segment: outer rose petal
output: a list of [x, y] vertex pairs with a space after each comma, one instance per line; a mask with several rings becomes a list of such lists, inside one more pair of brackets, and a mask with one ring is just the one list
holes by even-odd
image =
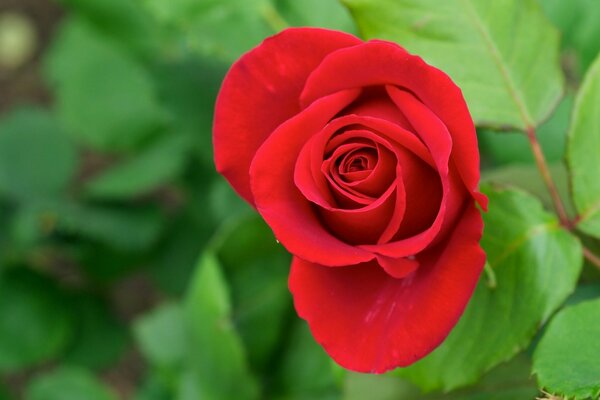
[[429, 108], [441, 119], [451, 133], [454, 145], [453, 156], [458, 170], [465, 184], [476, 200], [485, 208], [487, 204], [487, 198], [477, 191], [479, 180], [479, 155], [475, 130], [471, 117], [461, 91], [445, 73], [425, 63], [420, 57], [412, 55], [395, 43], [375, 40], [351, 48], [339, 50], [326, 57], [316, 70], [309, 77], [301, 96], [301, 101], [304, 107], [319, 97], [344, 89], [377, 85], [394, 85], [409, 89]]
[[402, 279], [394, 279], [373, 263], [343, 268], [328, 268], [306, 262], [296, 257], [293, 262], [289, 282], [298, 314], [308, 322], [314, 337], [337, 362], [344, 367], [355, 371], [379, 373], [400, 366], [407, 366], [434, 350], [446, 337], [457, 322], [470, 298], [476, 285], [485, 261], [485, 256], [479, 245], [483, 227], [482, 219], [475, 205], [469, 204], [455, 231], [450, 237], [446, 245], [420, 257], [420, 266], [415, 273]]
[[243, 56], [232, 66], [223, 83], [216, 103], [213, 134], [216, 169], [225, 176], [237, 192], [250, 203], [255, 204], [251, 191], [248, 172], [255, 153], [267, 137], [282, 123], [300, 111], [299, 97], [307, 77], [313, 71], [326, 55], [338, 49], [362, 43], [358, 38], [341, 32], [312, 28], [292, 28], [266, 39], [263, 43]]
[[259, 149], [252, 163], [250, 170], [252, 189], [258, 211], [273, 231], [278, 240], [293, 254], [320, 264], [335, 266], [342, 266], [369, 261], [375, 257], [372, 253], [346, 243], [331, 234], [323, 225], [309, 201], [303, 196], [294, 183], [294, 167], [301, 149], [311, 136], [320, 131], [330, 119], [360, 94], [360, 90], [350, 90], [336, 93], [318, 100], [305, 110], [279, 127]]

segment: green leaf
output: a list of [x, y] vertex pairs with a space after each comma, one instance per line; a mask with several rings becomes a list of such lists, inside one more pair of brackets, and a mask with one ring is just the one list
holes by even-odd
[[174, 30], [178, 36], [185, 38], [187, 45], [203, 54], [231, 62], [258, 44], [266, 37], [274, 34], [290, 25], [303, 26], [317, 26], [343, 30], [352, 29], [352, 22], [343, 7], [335, 0], [313, 0], [300, 2], [293, 0], [175, 0], [167, 2], [160, 0], [144, 0], [143, 4], [163, 25]]
[[48, 78], [55, 90], [58, 114], [70, 134], [85, 144], [101, 150], [130, 150], [136, 148], [164, 127], [166, 120], [166, 114], [159, 104], [150, 75], [132, 58], [119, 47], [80, 19], [69, 18], [58, 34], [48, 54], [46, 61], [46, 70]]
[[[499, 165], [519, 163], [535, 165], [535, 160], [532, 153], [530, 144], [524, 132], [495, 132], [484, 129], [480, 129], [478, 137], [483, 160], [490, 157], [494, 164]], [[552, 116], [537, 129], [537, 136], [547, 162], [556, 163], [563, 161], [566, 147], [566, 133], [568, 129], [574, 99], [573, 95], [567, 95], [560, 103]]]
[[33, 200], [39, 197], [53, 196], [65, 190], [75, 172], [77, 164], [77, 156], [75, 148], [58, 124], [54, 117], [47, 112], [37, 108], [20, 108], [5, 116], [0, 123], [0, 194], [7, 195], [19, 200]]
[[386, 375], [374, 375], [350, 373], [345, 381], [345, 400], [395, 400], [399, 399], [422, 400], [501, 400], [534, 399], [538, 391], [534, 381], [530, 375], [531, 361], [524, 355], [520, 355], [514, 359], [493, 369], [482, 378], [476, 386], [456, 391], [449, 394], [443, 393], [423, 394], [418, 388], [406, 381], [390, 374]]
[[229, 227], [228, 232], [217, 250], [217, 255], [229, 280], [231, 286], [233, 306], [233, 321], [248, 350], [248, 355], [251, 365], [257, 369], [266, 370], [269, 362], [283, 333], [285, 318], [292, 309], [287, 283], [290, 261], [289, 254], [276, 242], [270, 229], [257, 214], [247, 217], [241, 218]]
[[[153, 262], [149, 270], [155, 283], [168, 294], [180, 296], [185, 290], [193, 274], [198, 256], [212, 235], [214, 228], [211, 220], [206, 217], [206, 210], [203, 221], [197, 222], [187, 212], [183, 212], [164, 233], [164, 242], [160, 244], [152, 258]], [[205, 206], [204, 201], [198, 204]]]
[[600, 395], [600, 340], [600, 298], [566, 308], [556, 315], [548, 326], [534, 353], [534, 366], [533, 371], [537, 376], [539, 385], [551, 393], [562, 395], [571, 399], [597, 399]]
[[588, 72], [577, 96], [568, 138], [567, 158], [571, 181], [574, 202], [579, 215], [578, 228], [590, 235], [600, 239], [600, 185], [598, 160], [600, 160], [600, 113], [598, 113], [598, 104], [600, 104], [600, 57], [598, 57]]
[[151, 16], [140, 7], [135, 0], [60, 0], [61, 3], [71, 11], [88, 20], [97, 30], [119, 42], [126, 45], [128, 49], [148, 55], [153, 51], [157, 50], [158, 33], [157, 28], [153, 23]]
[[535, 0], [449, 0], [441, 2], [437, 0], [342, 0], [350, 9], [362, 33], [368, 38], [379, 38], [392, 40], [444, 71], [461, 87], [477, 125], [498, 128], [514, 128], [523, 130], [530, 126], [536, 126], [549, 116], [561, 96], [563, 83], [559, 62], [559, 32], [549, 23]]
[[67, 304], [57, 291], [53, 287], [51, 283], [40, 277], [26, 271], [15, 270], [4, 273], [0, 278], [0, 372], [11, 372], [34, 366], [54, 358], [62, 352], [67, 344], [73, 330], [71, 316], [67, 308]]
[[173, 400], [174, 396], [172, 388], [164, 384], [163, 380], [155, 373], [152, 370], [150, 373], [145, 375], [144, 380], [138, 389], [134, 398], [134, 400]]
[[137, 250], [149, 247], [157, 240], [163, 222], [159, 211], [153, 208], [136, 206], [136, 208], [122, 208], [101, 206], [84, 205], [68, 201], [39, 204], [40, 217], [49, 225], [53, 226], [58, 232], [85, 236], [123, 250]]
[[0, 385], [0, 400], [11, 400], [12, 398], [9, 393], [7, 389], [4, 386]]
[[82, 296], [71, 300], [75, 313], [74, 339], [63, 357], [63, 361], [70, 364], [96, 369], [103, 369], [117, 362], [122, 355], [128, 343], [128, 334], [124, 325], [119, 322], [104, 303], [95, 298]]
[[339, 1], [325, 0], [305, 0], [301, 2], [293, 0], [272, 0], [275, 8], [281, 15], [284, 21], [289, 21], [290, 24], [296, 26], [313, 26], [344, 31], [352, 33], [355, 33], [356, 27], [348, 11], [341, 6]]
[[184, 60], [171, 61], [162, 63], [155, 67], [152, 72], [164, 107], [173, 115], [172, 126], [173, 131], [191, 137], [194, 142], [194, 147], [200, 159], [207, 168], [213, 169], [212, 140], [212, 124], [215, 101], [222, 81], [226, 71], [226, 64], [217, 62], [213, 59], [192, 57]]
[[305, 321], [296, 318], [287, 342], [284, 355], [276, 375], [279, 392], [274, 398], [281, 399], [308, 400], [333, 400], [341, 398], [341, 386], [335, 371], [337, 367], [320, 346], [315, 342]]
[[179, 304], [171, 303], [166, 303], [137, 319], [134, 324], [133, 328], [136, 341], [143, 355], [152, 365], [162, 367], [176, 367], [182, 364], [186, 354], [186, 342], [187, 338], [186, 333], [183, 312]]
[[[231, 307], [227, 285], [216, 258], [208, 252], [201, 257], [186, 296], [184, 308], [184, 316], [189, 337], [187, 353], [194, 393], [198, 394], [198, 398], [214, 400], [233, 398], [242, 400], [258, 398], [258, 388], [246, 365], [246, 358], [241, 340], [234, 328], [231, 319]], [[185, 391], [191, 390], [187, 382]]]
[[[500, 186], [516, 187], [532, 194], [540, 200], [547, 209], [553, 209], [553, 204], [552, 199], [536, 165], [512, 164], [508, 164], [501, 167], [489, 170], [482, 170], [482, 182], [502, 185]], [[575, 210], [570, 198], [567, 167], [562, 163], [556, 163], [554, 164], [549, 164], [549, 170], [569, 215], [575, 215]]]
[[561, 229], [556, 217], [543, 210], [539, 201], [523, 192], [512, 190], [495, 190], [487, 187], [483, 190], [489, 198], [489, 210], [484, 216], [485, 227], [482, 245], [487, 254], [488, 261], [496, 276], [496, 286], [491, 288], [484, 274], [480, 280], [473, 297], [459, 322], [442, 345], [427, 357], [401, 372], [405, 376], [425, 390], [443, 389], [449, 390], [474, 383], [486, 371], [504, 361], [508, 360], [528, 345], [538, 329], [574, 290], [582, 266], [582, 252], [580, 242], [567, 231]]
[[130, 159], [125, 161], [95, 177], [86, 183], [85, 190], [86, 194], [92, 197], [102, 199], [125, 199], [144, 194], [173, 179], [181, 173], [185, 165], [189, 141], [187, 137], [179, 135], [171, 135], [162, 138]]
[[117, 400], [116, 394], [102, 383], [92, 374], [88, 371], [84, 369], [73, 367], [60, 367], [48, 373], [36, 377], [30, 381], [26, 389], [25, 400]]
[[594, 0], [573, 0], [569, 1], [557, 0], [542, 0], [541, 4], [552, 22], [559, 28], [562, 34], [562, 44], [571, 54], [576, 53], [578, 72], [584, 72], [589, 67], [600, 51], [600, 41], [597, 40], [600, 35], [600, 24], [597, 23], [600, 19], [600, 3]]

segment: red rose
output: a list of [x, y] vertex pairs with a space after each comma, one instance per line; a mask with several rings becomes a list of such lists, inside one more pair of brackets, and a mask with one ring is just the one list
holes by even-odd
[[485, 208], [486, 198], [478, 192], [479, 160], [475, 128], [460, 90], [445, 74], [392, 42], [378, 41], [365, 42], [345, 33], [320, 29], [299, 28], [285, 30], [244, 55], [231, 68], [224, 81], [217, 101], [214, 125], [215, 165], [239, 194], [257, 209], [279, 240], [294, 256], [289, 281], [298, 314], [307, 321], [315, 338], [340, 365], [356, 371], [377, 372], [411, 364], [436, 349], [457, 322], [474, 290], [486, 258], [479, 245], [483, 224], [476, 202]]

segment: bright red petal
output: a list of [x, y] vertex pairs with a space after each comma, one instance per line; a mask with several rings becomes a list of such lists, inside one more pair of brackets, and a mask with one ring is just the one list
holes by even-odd
[[434, 350], [446, 337], [457, 322], [469, 300], [476, 285], [484, 264], [485, 256], [479, 245], [483, 227], [482, 218], [475, 205], [471, 203], [466, 210], [455, 230], [444, 247], [429, 254], [422, 254], [419, 259], [420, 267], [412, 274], [402, 279], [394, 279], [373, 262], [344, 268], [328, 268], [294, 258], [289, 283], [298, 314], [307, 321], [316, 340], [322, 345], [332, 358], [344, 367], [355, 371], [381, 373], [397, 367], [409, 365]]
[[232, 66], [224, 81], [216, 103], [213, 133], [215, 161], [218, 171], [224, 175], [239, 194], [250, 203], [255, 204], [251, 191], [248, 172], [255, 153], [267, 137], [282, 123], [300, 111], [299, 98], [308, 75], [315, 69], [325, 56], [338, 49], [363, 43], [356, 37], [340, 32], [314, 28], [291, 28], [267, 39], [260, 45], [243, 56]]
[[480, 204], [485, 207], [487, 203], [487, 199], [476, 190], [479, 180], [479, 155], [475, 130], [471, 117], [461, 91], [445, 73], [425, 63], [420, 57], [411, 55], [398, 45], [384, 41], [371, 41], [361, 45], [339, 50], [326, 57], [316, 70], [309, 77], [301, 97], [302, 104], [306, 106], [316, 99], [324, 95], [348, 88], [361, 87], [376, 85], [395, 85], [409, 90], [413, 93], [442, 120], [451, 134], [454, 145], [453, 155], [458, 171], [469, 190]]
[[329, 120], [358, 96], [361, 90], [347, 90], [320, 99], [296, 116], [283, 124], [267, 139], [257, 152], [250, 169], [251, 183], [257, 209], [270, 227], [279, 241], [293, 254], [307, 260], [321, 264], [335, 266], [342, 266], [364, 262], [373, 259], [373, 255], [369, 252], [343, 242], [325, 229], [312, 203], [303, 196], [294, 183], [294, 168], [301, 149], [309, 139], [323, 128]]

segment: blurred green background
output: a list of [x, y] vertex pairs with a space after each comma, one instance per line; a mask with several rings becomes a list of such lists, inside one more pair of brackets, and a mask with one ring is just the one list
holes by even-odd
[[[434, 395], [422, 397], [414, 387], [396, 377], [348, 374], [335, 365], [312, 339], [304, 322], [296, 317], [287, 288], [289, 257], [257, 215], [234, 194], [212, 165], [211, 130], [213, 106], [219, 85], [231, 62], [266, 37], [289, 25], [314, 25], [358, 33], [348, 12], [334, 0], [61, 0], [0, 0], [0, 399], [57, 400], [94, 400], [117, 399], [153, 400], [242, 399], [344, 399], [489, 398], [504, 381], [526, 399], [538, 393], [530, 378], [527, 355], [495, 371], [478, 386], [452, 396]], [[539, 136], [559, 182], [567, 187], [562, 157], [573, 92], [600, 45], [600, 8], [585, 0], [569, 2], [546, 0], [543, 4], [549, 16], [563, 31], [563, 63], [568, 79], [567, 95], [552, 118], [540, 128]], [[525, 137], [518, 133], [479, 132], [485, 178], [522, 183], [528, 190], [544, 195]]]

